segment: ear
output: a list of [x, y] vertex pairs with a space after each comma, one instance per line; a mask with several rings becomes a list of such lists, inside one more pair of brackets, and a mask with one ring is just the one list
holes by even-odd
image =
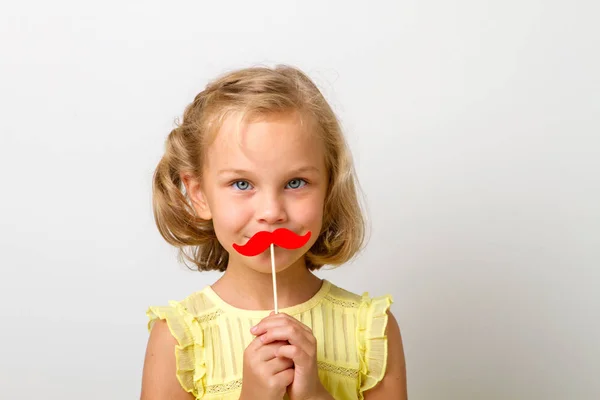
[[182, 173], [180, 177], [186, 189], [188, 195], [198, 216], [204, 220], [208, 220], [212, 219], [212, 213], [211, 213], [206, 194], [204, 191], [200, 181], [189, 173]]

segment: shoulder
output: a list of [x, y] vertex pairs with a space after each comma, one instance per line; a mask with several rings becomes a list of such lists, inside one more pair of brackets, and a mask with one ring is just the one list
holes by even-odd
[[208, 314], [216, 312], [213, 306], [204, 296], [204, 291], [199, 291], [188, 296], [180, 301], [169, 301], [167, 305], [151, 306], [147, 309], [149, 336], [144, 363], [142, 383], [142, 400], [148, 400], [168, 398], [179, 399], [193, 399], [203, 394], [202, 375], [205, 359], [201, 357], [204, 338], [203, 324]]
[[407, 388], [406, 367], [403, 343], [400, 327], [397, 319], [391, 310], [394, 298], [389, 294], [371, 296], [368, 292], [364, 292], [360, 295], [332, 284], [329, 297], [345, 303], [347, 305], [352, 304], [357, 313], [358, 332], [357, 341], [358, 349], [361, 354], [360, 381], [360, 391], [365, 400], [385, 400], [394, 399], [403, 400], [407, 399]]
[[394, 302], [393, 297], [389, 294], [378, 296], [371, 296], [368, 291], [361, 294], [353, 292], [329, 282], [329, 289], [324, 300], [329, 303], [347, 308], [354, 308], [358, 315], [359, 323], [366, 324], [372, 324], [374, 318], [380, 319], [378, 325], [386, 324], [386, 312]]
[[[167, 321], [167, 325], [172, 329], [174, 324], [180, 322], [188, 326], [194, 322], [202, 323], [213, 316], [222, 312], [207, 293], [207, 288], [191, 294], [179, 301], [170, 300], [167, 305], [149, 306], [146, 313], [149, 319], [148, 324], [148, 330], [150, 330], [155, 322], [161, 320]], [[178, 339], [177, 334], [175, 337]]]
[[400, 328], [396, 318], [390, 310], [387, 310], [388, 321], [385, 332], [387, 339], [387, 356], [385, 373], [382, 379], [372, 389], [364, 391], [364, 400], [387, 400], [391, 398], [402, 400], [408, 399], [407, 390], [407, 385], [406, 366], [403, 343]]
[[177, 369], [175, 355], [175, 349], [178, 343], [168, 327], [166, 320], [158, 320], [153, 325], [151, 329], [146, 351], [143, 369], [141, 399], [146, 400], [162, 399], [167, 398], [185, 400], [194, 399], [192, 395], [184, 390], [179, 381], [176, 373]]
[[329, 286], [329, 288], [325, 296], [325, 301], [337, 305], [353, 308], [358, 308], [363, 300], [363, 296], [345, 289], [334, 284], [329, 281], [326, 281]]

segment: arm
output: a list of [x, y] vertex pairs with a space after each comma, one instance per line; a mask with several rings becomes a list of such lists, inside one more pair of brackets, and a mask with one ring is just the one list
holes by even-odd
[[193, 400], [193, 396], [182, 388], [176, 376], [176, 371], [175, 348], [177, 342], [170, 332], [165, 320], [159, 320], [154, 325], [151, 330], [147, 346], [143, 370], [141, 400], [160, 400], [164, 399], [181, 400]]
[[388, 339], [388, 355], [386, 371], [383, 379], [373, 388], [364, 392], [364, 400], [408, 400], [407, 389], [406, 365], [400, 329], [396, 320], [392, 313], [388, 311], [388, 323], [386, 329], [386, 335]]

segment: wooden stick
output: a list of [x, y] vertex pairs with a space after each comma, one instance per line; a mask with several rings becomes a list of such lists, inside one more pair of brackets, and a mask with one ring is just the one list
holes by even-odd
[[271, 256], [272, 272], [273, 282], [274, 304], [274, 310], [275, 314], [278, 314], [278, 307], [277, 294], [276, 273], [275, 265], [274, 252], [274, 245], [272, 242], [270, 246]]

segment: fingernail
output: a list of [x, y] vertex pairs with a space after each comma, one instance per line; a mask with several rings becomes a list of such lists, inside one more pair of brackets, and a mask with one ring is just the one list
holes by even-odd
[[256, 332], [258, 328], [257, 326], [253, 326], [251, 329], [251, 331], [252, 333]]

